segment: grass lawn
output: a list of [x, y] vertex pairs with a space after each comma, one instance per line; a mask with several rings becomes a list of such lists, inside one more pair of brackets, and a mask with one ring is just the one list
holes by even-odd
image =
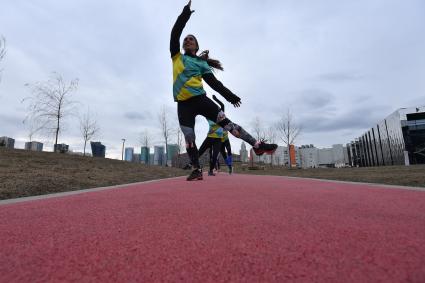
[[[188, 175], [189, 171], [175, 168], [154, 166], [149, 166], [110, 159], [86, 157], [48, 152], [34, 152], [22, 150], [0, 148], [0, 199], [6, 199], [77, 190], [146, 181], [157, 179]], [[235, 173], [245, 174], [274, 175], [325, 179], [398, 185], [425, 187], [425, 165], [407, 166], [396, 166], [361, 168], [355, 168], [303, 169], [291, 169], [275, 166], [265, 166], [263, 170], [243, 170], [241, 164], [235, 164]]]
[[273, 166], [265, 166], [263, 170], [243, 170], [240, 164], [237, 164], [235, 170], [236, 172], [246, 174], [269, 175], [300, 177], [336, 180], [345, 181], [359, 182], [374, 183], [396, 185], [421, 187], [425, 187], [425, 165], [399, 166], [368, 167], [358, 168], [325, 168], [303, 169], [289, 169], [285, 167]]

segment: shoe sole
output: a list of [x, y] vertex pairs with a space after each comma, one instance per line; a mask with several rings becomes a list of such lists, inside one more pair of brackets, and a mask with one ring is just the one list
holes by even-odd
[[185, 180], [190, 181], [199, 180], [203, 180], [203, 176], [198, 176], [200, 177], [191, 178], [191, 179], [188, 178]]
[[272, 150], [267, 151], [263, 151], [257, 152], [254, 151], [257, 156], [262, 156], [260, 155], [266, 154], [270, 155], [274, 153], [275, 152], [277, 148]]

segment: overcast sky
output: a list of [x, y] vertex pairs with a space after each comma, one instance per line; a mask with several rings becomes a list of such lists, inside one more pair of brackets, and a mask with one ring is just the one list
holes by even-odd
[[[347, 143], [399, 108], [425, 105], [425, 2], [421, 0], [261, 0], [256, 1], [228, 0], [192, 0], [192, 7], [195, 11], [182, 35], [191, 33], [197, 36], [201, 50], [209, 48], [211, 57], [219, 59], [226, 70], [215, 75], [230, 89], [242, 98], [242, 108], [234, 108], [227, 104], [227, 116], [250, 131], [257, 115], [265, 128], [274, 123], [290, 107], [296, 122], [304, 129], [296, 144], [314, 144], [320, 148], [340, 143]], [[144, 129], [148, 129], [155, 144], [162, 144], [157, 116], [160, 108], [165, 104], [176, 127], [176, 106], [172, 94], [172, 66], [169, 53], [169, 39], [171, 28], [186, 2], [178, 0], [155, 1], [135, 0], [110, 1], [106, 0], [4, 0], [0, 8], [0, 34], [7, 39], [7, 55], [0, 64], [2, 71], [0, 86], [0, 134], [15, 138], [17, 147], [23, 148], [28, 132], [22, 123], [26, 113], [21, 100], [31, 94], [25, 84], [46, 81], [54, 70], [59, 73], [68, 81], [78, 77], [79, 86], [73, 97], [81, 103], [81, 113], [89, 106], [101, 128], [100, 140], [107, 146], [107, 156], [113, 158], [121, 157], [121, 138], [127, 138], [126, 145], [140, 147], [139, 136]], [[70, 117], [58, 142], [69, 144], [74, 151], [82, 151], [83, 141], [80, 136], [77, 119]], [[206, 120], [198, 117], [196, 128], [198, 145], [205, 138], [208, 128]], [[230, 137], [235, 152], [240, 149], [240, 140]], [[52, 143], [53, 139], [40, 136], [34, 139]], [[214, 92], [207, 87], [210, 97]]]

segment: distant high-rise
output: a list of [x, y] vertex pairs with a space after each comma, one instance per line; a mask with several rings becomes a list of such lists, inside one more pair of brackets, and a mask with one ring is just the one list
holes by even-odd
[[149, 164], [150, 156], [150, 148], [148, 147], [141, 147], [141, 163], [145, 164]]
[[136, 163], [140, 163], [141, 161], [141, 154], [135, 154], [137, 153], [133, 154], [132, 162]]
[[125, 149], [125, 156], [124, 160], [130, 162], [134, 161], [133, 160], [134, 148], [132, 147], [128, 147], [126, 148]]
[[164, 159], [165, 159], [164, 152], [164, 147], [162, 146], [154, 146], [154, 151], [153, 164], [156, 165], [163, 165]]
[[91, 142], [92, 156], [95, 157], [100, 157], [104, 158], [105, 156], [106, 147], [99, 142]]
[[244, 142], [242, 142], [240, 152], [240, 156], [241, 162], [248, 162], [249, 160], [248, 155], [248, 151], [246, 150], [246, 146]]
[[300, 163], [302, 168], [332, 167], [344, 167], [348, 162], [348, 158], [345, 153], [348, 150], [341, 144], [337, 144], [332, 146], [332, 148], [317, 148], [312, 145], [303, 145], [298, 149], [300, 157]]
[[43, 143], [38, 142], [34, 141], [30, 142], [26, 142], [25, 145], [25, 150], [36, 151], [42, 151], [43, 149]]
[[176, 144], [169, 144], [167, 148], [167, 154], [166, 152], [167, 158], [167, 165], [171, 166], [172, 161], [175, 156], [177, 156], [177, 155], [179, 151], [179, 146]]
[[65, 144], [55, 144], [54, 147], [54, 152], [63, 153], [67, 153], [69, 150], [69, 145]]
[[0, 137], [0, 147], [4, 147], [12, 149], [14, 148], [15, 140], [11, 138], [7, 137], [3, 136], [5, 137]]

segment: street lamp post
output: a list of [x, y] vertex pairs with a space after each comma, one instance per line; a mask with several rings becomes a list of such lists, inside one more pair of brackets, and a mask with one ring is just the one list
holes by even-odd
[[124, 146], [126, 139], [123, 138], [122, 141], [123, 141], [122, 146], [122, 160], [124, 160]]

